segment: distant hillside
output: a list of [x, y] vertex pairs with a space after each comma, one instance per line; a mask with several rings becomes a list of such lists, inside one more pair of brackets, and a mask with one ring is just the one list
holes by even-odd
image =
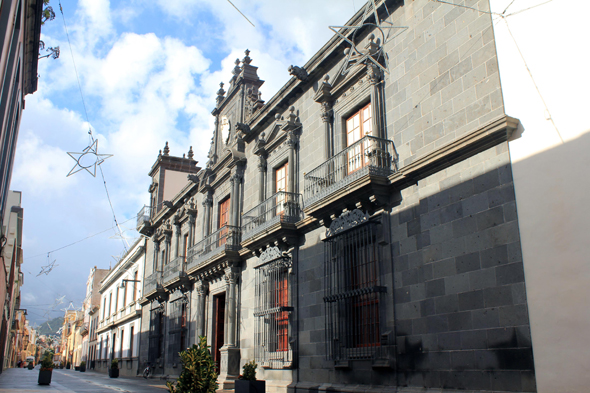
[[56, 333], [63, 324], [64, 318], [62, 317], [58, 317], [51, 320], [40, 325], [37, 331], [39, 335], [52, 335]]

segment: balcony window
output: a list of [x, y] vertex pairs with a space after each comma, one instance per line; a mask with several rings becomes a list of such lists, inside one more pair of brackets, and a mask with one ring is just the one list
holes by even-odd
[[364, 150], [366, 150], [364, 144], [355, 143], [362, 139], [365, 135], [371, 135], [372, 127], [372, 118], [371, 105], [370, 103], [348, 118], [346, 122], [347, 140], [347, 147], [355, 146], [347, 152], [348, 161], [347, 170], [349, 174], [360, 169], [369, 163], [368, 157], [364, 156]]

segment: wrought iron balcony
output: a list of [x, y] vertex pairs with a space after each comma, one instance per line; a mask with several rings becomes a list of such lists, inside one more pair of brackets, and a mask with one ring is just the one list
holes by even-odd
[[178, 256], [170, 262], [164, 266], [164, 270], [163, 281], [164, 285], [166, 285], [170, 282], [181, 277], [179, 275], [185, 271], [185, 266], [186, 260], [185, 256]]
[[136, 225], [137, 230], [141, 233], [143, 233], [142, 230], [149, 229], [150, 227], [150, 217], [151, 207], [146, 205], [139, 211], [139, 212], [137, 216], [137, 227]]
[[243, 239], [245, 240], [253, 237], [277, 223], [288, 223], [293, 224], [302, 219], [302, 198], [301, 194], [280, 191], [269, 198], [243, 215], [242, 219]]
[[240, 247], [241, 229], [238, 227], [226, 225], [193, 246], [189, 249], [187, 261], [187, 270], [189, 270], [200, 265], [205, 261], [219, 255], [223, 252], [230, 251], [239, 251]]
[[305, 175], [304, 180], [304, 202], [307, 210], [310, 206], [344, 189], [353, 188], [352, 183], [362, 178], [368, 178], [370, 184], [371, 177], [380, 177], [385, 178], [394, 172], [397, 158], [392, 141], [368, 135], [343, 150]]
[[145, 278], [144, 283], [144, 290], [143, 292], [146, 296], [160, 288], [162, 288], [162, 278], [160, 272], [154, 272], [149, 276]]

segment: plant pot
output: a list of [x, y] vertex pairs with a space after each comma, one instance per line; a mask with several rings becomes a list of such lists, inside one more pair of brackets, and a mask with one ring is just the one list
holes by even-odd
[[31, 363], [29, 363], [27, 367], [29, 370], [32, 370], [34, 367], [35, 366]]
[[75, 368], [75, 371], [80, 371], [80, 367], [78, 366], [73, 367]]
[[41, 385], [50, 385], [51, 381], [52, 374], [52, 370], [41, 370], [39, 371], [38, 384]]
[[119, 369], [117, 368], [109, 368], [109, 372], [108, 370], [109, 376], [111, 378], [118, 378], [119, 376]]
[[247, 380], [235, 380], [235, 393], [265, 393], [265, 380], [257, 380], [253, 381]]
[[80, 366], [79, 368], [81, 369], [78, 371], [85, 372], [86, 370], [86, 366]]

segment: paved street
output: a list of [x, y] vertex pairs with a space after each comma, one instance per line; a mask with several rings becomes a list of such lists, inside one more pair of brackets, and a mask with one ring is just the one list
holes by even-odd
[[99, 393], [126, 392], [159, 393], [167, 392], [165, 382], [158, 379], [129, 378], [123, 377], [112, 379], [107, 375], [91, 371], [81, 372], [70, 370], [53, 370], [51, 386], [42, 386], [37, 383], [39, 371], [36, 367], [33, 371], [25, 368], [11, 368], [6, 370], [0, 374], [0, 393], [12, 393], [17, 392], [22, 393], [46, 391], [51, 392], [101, 392]]

